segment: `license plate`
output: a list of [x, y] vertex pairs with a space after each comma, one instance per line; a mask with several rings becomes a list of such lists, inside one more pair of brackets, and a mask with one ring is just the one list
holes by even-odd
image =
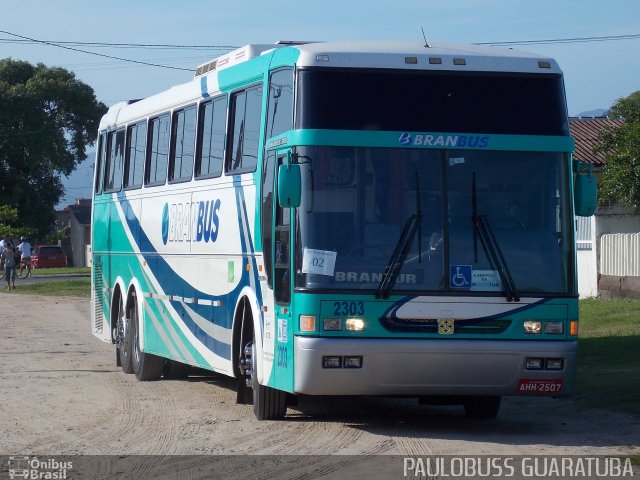
[[560, 379], [520, 379], [519, 383], [518, 392], [524, 394], [556, 394], [560, 393], [563, 387], [563, 381]]

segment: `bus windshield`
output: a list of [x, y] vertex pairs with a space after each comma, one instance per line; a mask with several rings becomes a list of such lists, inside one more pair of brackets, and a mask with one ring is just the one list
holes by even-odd
[[[502, 296], [510, 289], [500, 271], [504, 265], [519, 295], [573, 293], [571, 222], [567, 191], [566, 157], [563, 153], [314, 146], [297, 148], [297, 156], [302, 167], [304, 181], [302, 204], [297, 210], [296, 255], [296, 288], [308, 290], [356, 290], [376, 292], [399, 244], [408, 244], [392, 286], [392, 293], [440, 292], [483, 292]], [[484, 241], [489, 233], [502, 260], [492, 254]], [[410, 223], [414, 233], [402, 233]]]

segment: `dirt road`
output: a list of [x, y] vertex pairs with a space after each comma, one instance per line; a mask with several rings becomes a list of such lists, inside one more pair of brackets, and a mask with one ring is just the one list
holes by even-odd
[[95, 339], [90, 332], [88, 299], [25, 296], [2, 293], [0, 297], [0, 355], [2, 368], [0, 376], [0, 455], [105, 455], [223, 454], [234, 455], [254, 454], [267, 455], [281, 454], [346, 455], [380, 454], [393, 455], [516, 455], [520, 454], [593, 455], [627, 455], [640, 453], [640, 423], [625, 415], [580, 409], [571, 401], [542, 398], [505, 398], [498, 419], [491, 421], [472, 421], [465, 418], [461, 407], [419, 407], [415, 400], [378, 398], [301, 399], [298, 406], [289, 409], [286, 421], [260, 422], [255, 419], [250, 406], [235, 405], [234, 380], [216, 376], [191, 377], [188, 381], [138, 382], [133, 375], [124, 375], [115, 365], [114, 348]]

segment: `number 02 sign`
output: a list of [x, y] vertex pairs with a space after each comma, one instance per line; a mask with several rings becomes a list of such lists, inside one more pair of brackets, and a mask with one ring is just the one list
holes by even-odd
[[332, 276], [334, 275], [337, 252], [320, 250], [306, 248], [304, 249], [303, 258], [302, 273]]

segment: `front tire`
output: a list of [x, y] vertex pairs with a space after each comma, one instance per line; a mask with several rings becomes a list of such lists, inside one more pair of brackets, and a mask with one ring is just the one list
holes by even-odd
[[129, 316], [132, 334], [132, 362], [133, 370], [138, 380], [143, 381], [157, 380], [161, 378], [163, 373], [165, 363], [165, 359], [152, 354], [143, 352], [141, 347], [140, 326], [137, 304], [134, 297], [131, 301], [131, 305], [129, 309]]
[[257, 359], [255, 341], [251, 345], [251, 352], [253, 403], [254, 414], [258, 420], [274, 420], [283, 419], [286, 414], [287, 406], [286, 402], [287, 394], [283, 391], [259, 384], [257, 376]]

